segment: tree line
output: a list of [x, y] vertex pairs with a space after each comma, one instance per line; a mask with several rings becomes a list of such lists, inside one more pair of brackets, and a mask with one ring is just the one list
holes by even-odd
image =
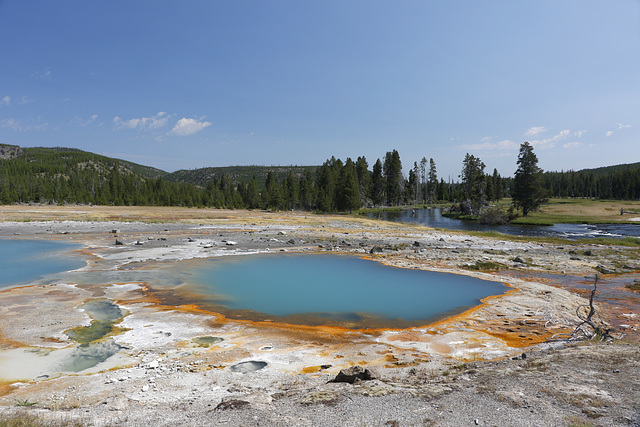
[[175, 206], [347, 212], [366, 207], [453, 203], [465, 214], [477, 215], [491, 202], [507, 197], [514, 198], [514, 206], [526, 213], [536, 208], [545, 197], [591, 197], [629, 200], [640, 198], [640, 169], [612, 169], [609, 173], [593, 174], [588, 171], [544, 172], [537, 167], [537, 159], [530, 144], [523, 143], [517, 161], [518, 169], [514, 177], [502, 177], [495, 168], [491, 174], [485, 172], [485, 165], [479, 157], [466, 153], [458, 180], [447, 182], [439, 176], [434, 158], [425, 158], [404, 169], [397, 149], [390, 151], [370, 165], [364, 156], [343, 160], [332, 157], [316, 168], [292, 171], [280, 178], [270, 171], [264, 181], [253, 178], [243, 182], [233, 181], [224, 175], [215, 176], [202, 186], [181, 182], [168, 182], [162, 177], [143, 176], [125, 162], [83, 151], [68, 149], [26, 149], [20, 155], [7, 159], [0, 159], [0, 203], [74, 203], [108, 205]]

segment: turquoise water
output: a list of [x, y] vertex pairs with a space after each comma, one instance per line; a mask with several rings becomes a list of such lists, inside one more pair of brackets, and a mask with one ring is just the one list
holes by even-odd
[[71, 254], [72, 250], [81, 248], [81, 245], [62, 242], [38, 240], [26, 240], [0, 239], [0, 289], [13, 286], [29, 284], [40, 279], [46, 275], [76, 269], [84, 266], [85, 262], [81, 257]]
[[274, 255], [235, 257], [231, 259], [211, 260], [205, 266], [194, 271], [192, 279], [195, 283], [199, 292], [209, 294], [214, 303], [231, 310], [247, 310], [285, 318], [312, 313], [317, 317], [359, 322], [358, 327], [367, 326], [368, 320], [377, 325], [381, 322], [388, 325], [390, 319], [398, 319], [415, 324], [441, 318], [479, 304], [481, 299], [487, 296], [504, 293], [507, 288], [502, 284], [461, 275], [388, 267], [376, 262], [352, 256], [320, 255]]

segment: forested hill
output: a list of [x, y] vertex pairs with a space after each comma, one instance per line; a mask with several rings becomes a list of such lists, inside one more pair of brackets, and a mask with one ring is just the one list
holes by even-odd
[[626, 171], [636, 171], [640, 170], [640, 162], [636, 162], [638, 163], [625, 164], [603, 167], [588, 169], [581, 170], [580, 172], [593, 174], [595, 176], [602, 176], [614, 174]]
[[76, 149], [59, 147], [51, 148], [23, 148], [12, 145], [0, 144], [0, 203], [33, 202], [62, 203], [67, 202], [105, 204], [152, 204], [160, 202], [161, 196], [170, 201], [170, 194], [153, 188], [167, 173], [161, 170], [127, 161], [112, 158]]
[[640, 162], [636, 163], [626, 164], [575, 171], [557, 172], [545, 172], [544, 177], [544, 186], [550, 196], [562, 198], [571, 197], [585, 197], [605, 199], [628, 200], [640, 200]]
[[229, 182], [235, 185], [249, 182], [255, 176], [260, 187], [264, 186], [266, 182], [268, 174], [272, 173], [277, 181], [284, 181], [290, 172], [298, 179], [303, 176], [307, 169], [314, 174], [318, 166], [229, 166], [227, 167], [211, 167], [188, 170], [181, 170], [168, 174], [164, 179], [169, 182], [178, 182], [189, 183], [204, 187], [208, 185], [211, 180], [216, 179], [220, 179], [224, 176]]
[[[245, 166], [206, 168], [169, 173], [155, 168], [71, 148], [22, 148], [14, 145], [0, 144], [0, 204], [23, 203], [72, 203], [114, 205], [190, 206], [261, 209], [296, 209], [327, 212], [352, 210], [365, 206], [390, 206], [444, 202], [459, 203], [466, 200], [477, 200], [479, 205], [509, 197], [514, 185], [514, 178], [500, 176], [495, 168], [492, 175], [486, 173], [481, 159], [466, 154], [460, 182], [445, 182], [437, 173], [435, 160], [425, 158], [403, 168], [398, 151], [393, 150], [370, 166], [364, 156], [343, 161], [332, 157], [320, 166]], [[579, 171], [545, 172], [541, 178], [546, 197], [588, 197], [605, 199], [640, 200], [640, 163]]]
[[77, 149], [61, 147], [46, 148], [42, 147], [22, 148], [18, 146], [5, 144], [0, 144], [0, 159], [10, 160], [17, 159], [17, 162], [24, 162], [44, 164], [52, 166], [62, 172], [71, 169], [76, 165], [88, 162], [96, 164], [104, 163], [106, 165], [110, 165], [116, 162], [130, 171], [146, 178], [154, 178], [165, 177], [168, 173], [159, 169], [134, 163], [129, 161], [111, 158]]

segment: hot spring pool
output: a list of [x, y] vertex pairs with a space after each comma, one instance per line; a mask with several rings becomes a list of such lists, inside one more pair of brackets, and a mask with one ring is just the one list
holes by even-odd
[[504, 293], [507, 287], [503, 284], [461, 275], [389, 267], [377, 262], [347, 255], [301, 254], [272, 254], [209, 260], [194, 271], [189, 279], [197, 293], [207, 295], [213, 309], [231, 317], [248, 318], [252, 320], [273, 320], [306, 324], [337, 324], [355, 327], [401, 327], [428, 323], [463, 311], [480, 303], [481, 298]]
[[46, 275], [79, 268], [85, 266], [85, 260], [79, 256], [72, 254], [73, 250], [80, 249], [82, 245], [64, 242], [41, 240], [0, 239], [0, 289], [18, 285], [23, 285], [36, 281]]

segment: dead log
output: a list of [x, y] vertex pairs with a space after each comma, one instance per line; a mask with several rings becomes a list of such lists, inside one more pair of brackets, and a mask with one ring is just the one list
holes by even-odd
[[594, 282], [594, 286], [591, 292], [588, 305], [580, 305], [576, 310], [576, 314], [581, 321], [576, 327], [571, 335], [571, 339], [593, 339], [597, 338], [602, 341], [608, 341], [614, 339], [614, 329], [607, 326], [598, 313], [594, 305], [594, 298], [597, 291], [597, 284], [600, 276], [596, 273]]

